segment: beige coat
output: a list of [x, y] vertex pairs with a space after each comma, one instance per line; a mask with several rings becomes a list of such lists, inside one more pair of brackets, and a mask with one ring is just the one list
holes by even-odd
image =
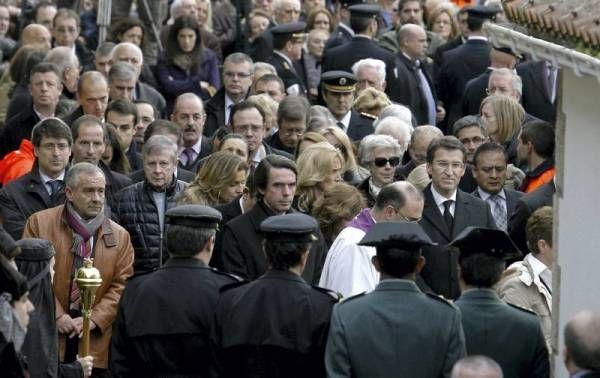
[[[126, 279], [132, 275], [134, 254], [129, 235], [127, 231], [111, 220], [106, 220], [100, 228], [94, 237], [94, 265], [100, 272], [102, 279], [102, 284], [97, 290], [91, 319], [98, 327], [91, 332], [90, 345], [91, 354], [94, 358], [94, 367], [101, 368], [108, 368], [108, 353], [111, 336], [112, 324], [116, 317], [118, 302], [123, 291]], [[56, 314], [56, 320], [68, 312], [71, 270], [74, 256], [71, 250], [73, 242], [73, 233], [66, 220], [66, 212], [63, 205], [35, 213], [27, 221], [23, 237], [32, 237], [46, 239], [52, 242], [56, 251], [55, 262], [55, 273], [53, 285], [55, 298]], [[59, 335], [60, 354], [62, 362], [64, 357], [65, 335]]]
[[538, 315], [548, 348], [550, 351], [551, 339], [551, 331], [552, 323], [551, 319], [552, 297], [550, 292], [538, 278], [534, 280], [532, 267], [525, 258], [523, 261], [516, 262], [510, 265], [504, 273], [500, 282], [496, 285], [496, 289], [501, 299], [508, 303], [528, 309], [534, 312]]

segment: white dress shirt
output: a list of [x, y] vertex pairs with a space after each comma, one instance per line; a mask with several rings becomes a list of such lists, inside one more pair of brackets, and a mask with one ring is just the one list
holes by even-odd
[[433, 185], [431, 185], [431, 191], [435, 202], [442, 215], [443, 216], [445, 208], [444, 203], [444, 202], [448, 200], [452, 200], [453, 201], [450, 206], [449, 210], [452, 216], [454, 217], [455, 212], [456, 198], [457, 194], [457, 190], [455, 190], [451, 197], [447, 198], [443, 196], [435, 189]]

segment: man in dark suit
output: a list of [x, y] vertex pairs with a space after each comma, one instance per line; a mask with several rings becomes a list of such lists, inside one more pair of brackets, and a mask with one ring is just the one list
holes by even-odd
[[418, 125], [436, 125], [438, 119], [443, 119], [445, 113], [443, 108], [437, 105], [436, 94], [429, 70], [424, 60], [427, 43], [425, 30], [420, 26], [413, 24], [406, 24], [401, 27], [398, 35], [400, 51], [396, 56], [393, 72], [393, 77], [387, 78], [390, 85], [390, 99], [407, 106], [415, 117]]
[[490, 51], [490, 66], [480, 75], [475, 78], [470, 80], [466, 83], [462, 101], [462, 116], [479, 114], [479, 110], [481, 102], [487, 95], [486, 90], [487, 89], [491, 73], [496, 69], [505, 68], [512, 70], [519, 59], [509, 47], [495, 47], [494, 45]]
[[390, 52], [379, 46], [372, 39], [377, 35], [378, 27], [377, 16], [381, 10], [378, 5], [368, 4], [351, 5], [349, 8], [351, 14], [350, 18], [350, 22], [354, 35], [348, 43], [334, 48], [326, 49], [323, 54], [322, 65], [322, 72], [333, 71], [341, 71], [352, 72], [352, 66], [361, 59], [370, 58], [381, 60], [386, 64], [386, 77], [392, 77], [394, 57]]
[[581, 311], [574, 316], [566, 325], [564, 331], [564, 361], [566, 369], [572, 378], [578, 377], [585, 378], [600, 378], [600, 362], [597, 351], [600, 350], [600, 339], [597, 330], [600, 329], [600, 315], [598, 312], [586, 311]]
[[203, 136], [203, 129], [206, 117], [202, 100], [196, 95], [192, 93], [186, 93], [177, 97], [174, 104], [173, 112], [170, 117], [171, 121], [178, 125], [182, 132], [183, 138], [183, 149], [180, 153], [178, 167], [195, 173], [200, 160], [208, 155], [212, 152], [210, 143], [207, 137]]
[[331, 71], [325, 72], [321, 75], [321, 89], [322, 95], [327, 107], [336, 119], [339, 127], [343, 129], [352, 141], [360, 141], [364, 136], [374, 133], [373, 123], [374, 119], [372, 116], [356, 112], [352, 107], [355, 97], [355, 90], [357, 79], [353, 74], [343, 71]]
[[528, 251], [525, 230], [527, 221], [532, 213], [540, 207], [553, 205], [553, 197], [556, 190], [554, 180], [553, 180], [534, 191], [524, 195], [518, 200], [514, 210], [509, 219], [508, 227], [508, 231], [511, 238], [520, 249], [524, 251]]
[[223, 87], [217, 91], [215, 95], [205, 104], [206, 116], [206, 121], [204, 127], [203, 134], [208, 137], [212, 136], [216, 130], [221, 127], [229, 125], [231, 108], [236, 104], [244, 100], [247, 96], [253, 81], [253, 61], [248, 55], [241, 53], [233, 53], [225, 58], [223, 66]]
[[457, 298], [460, 293], [458, 275], [457, 256], [456, 252], [449, 249], [448, 244], [451, 240], [468, 226], [474, 226], [495, 228], [495, 223], [488, 204], [482, 200], [475, 197], [458, 189], [459, 181], [465, 172], [466, 156], [466, 149], [455, 137], [445, 136], [432, 141], [427, 150], [427, 170], [432, 180], [431, 184], [424, 190], [425, 203], [423, 217], [419, 223], [432, 240], [439, 245], [424, 247], [423, 254], [426, 259], [427, 263], [421, 273], [419, 283], [423, 290], [432, 292], [451, 299]]
[[461, 46], [447, 52], [443, 55], [438, 84], [438, 96], [446, 111], [446, 117], [443, 129], [449, 129], [462, 114], [462, 104], [461, 99], [467, 82], [484, 72], [490, 64], [489, 57], [491, 46], [482, 30], [484, 21], [493, 18], [497, 11], [494, 7], [475, 6], [468, 9], [468, 22], [470, 34], [466, 42]]
[[459, 30], [459, 35], [454, 39], [438, 47], [433, 55], [434, 67], [433, 71], [435, 83], [438, 84], [439, 74], [443, 60], [443, 56], [446, 52], [454, 49], [460, 46], [465, 43], [467, 38], [469, 34], [469, 31], [467, 23], [468, 15], [467, 11], [469, 7], [464, 6], [458, 11], [456, 16]]
[[101, 157], [106, 148], [107, 134], [106, 124], [102, 123], [96, 116], [84, 115], [74, 122], [71, 128], [73, 136], [72, 159], [72, 163], [87, 162], [97, 166], [103, 171], [105, 178], [105, 203], [112, 209], [116, 204], [116, 194], [123, 188], [133, 183], [132, 180], [128, 177], [120, 173], [113, 171], [101, 161]]
[[527, 113], [541, 119], [554, 125], [557, 111], [555, 99], [556, 98], [559, 70], [551, 66], [548, 62], [542, 61], [528, 61], [517, 65], [516, 70], [523, 83], [522, 104]]
[[339, 21], [336, 27], [331, 34], [324, 48], [324, 53], [329, 49], [343, 45], [351, 40], [354, 35], [353, 31], [350, 27], [350, 12], [348, 8], [353, 5], [365, 3], [365, 0], [343, 0], [335, 2], [336, 17]]
[[30, 139], [33, 128], [42, 118], [53, 117], [57, 106], [62, 88], [59, 71], [52, 63], [38, 63], [31, 71], [29, 78], [29, 88], [32, 98], [32, 104], [18, 113], [6, 122], [0, 141], [0, 158], [4, 157], [7, 153], [18, 149], [22, 139]]
[[278, 76], [283, 80], [285, 88], [287, 94], [294, 95], [306, 95], [307, 91], [306, 77], [304, 69], [300, 63], [302, 55], [302, 46], [304, 42], [306, 24], [302, 22], [282, 24], [271, 29], [271, 33], [273, 37], [273, 53], [267, 62], [273, 65], [277, 71]]
[[[182, 148], [183, 138], [181, 129], [174, 123], [166, 120], [158, 119], [149, 124], [144, 135], [144, 143], [148, 141], [148, 139], [154, 135], [162, 135], [167, 137], [181, 149]], [[178, 180], [190, 183], [195, 177], [195, 172], [191, 172], [176, 166], [175, 171], [175, 175]], [[130, 173], [129, 178], [135, 183], [143, 181], [145, 177], [143, 168]]]
[[78, 118], [85, 114], [90, 114], [104, 120], [106, 110], [109, 98], [109, 93], [107, 79], [100, 72], [94, 71], [89, 71], [82, 74], [78, 83], [77, 94], [76, 98], [80, 106], [76, 108], [73, 112], [63, 118], [67, 125], [71, 125]]
[[[220, 260], [224, 271], [235, 274], [249, 280], [254, 280], [263, 274], [267, 268], [267, 263], [262, 248], [263, 237], [259, 228], [261, 222], [270, 216], [286, 214], [294, 211], [291, 207], [295, 191], [297, 176], [296, 166], [293, 161], [284, 157], [275, 155], [269, 155], [261, 161], [255, 171], [254, 176], [258, 199], [256, 205], [248, 212], [234, 219], [226, 224], [222, 232], [222, 242]], [[312, 243], [305, 269], [301, 276], [310, 284], [318, 284], [327, 251], [326, 245], [320, 232], [314, 234], [318, 238]]]
[[376, 247], [376, 254], [371, 261], [381, 275], [381, 280], [373, 292], [350, 297], [334, 307], [326, 350], [325, 361], [328, 377], [449, 377], [454, 364], [465, 355], [465, 345], [459, 312], [454, 306], [437, 296], [424, 294], [414, 282], [425, 262], [420, 248], [434, 244], [417, 223], [382, 223], [374, 224], [360, 242], [361, 246]]
[[63, 204], [65, 200], [64, 186], [63, 181], [71, 153], [72, 139], [71, 129], [63, 122], [55, 118], [49, 118], [40, 122], [32, 131], [32, 142], [36, 159], [32, 168], [31, 172], [9, 183], [0, 190], [0, 219], [5, 230], [15, 239], [21, 239], [25, 224], [30, 215], [36, 212]]
[[531, 377], [548, 378], [550, 374], [548, 351], [540, 324], [536, 314], [530, 311], [512, 306], [502, 301], [492, 287], [499, 281], [505, 267], [505, 261], [517, 258], [522, 255], [503, 230], [469, 227], [459, 234], [450, 245], [460, 250], [461, 285], [463, 292], [455, 304], [461, 311], [467, 351], [467, 355], [482, 355], [492, 358], [501, 366], [505, 377]]
[[507, 232], [508, 220], [515, 208], [517, 202], [524, 194], [517, 191], [504, 188], [507, 172], [507, 155], [505, 149], [500, 145], [493, 143], [484, 143], [475, 152], [473, 163], [473, 175], [478, 185], [477, 189], [472, 193], [474, 196], [482, 199], [487, 202], [490, 206], [497, 228]]

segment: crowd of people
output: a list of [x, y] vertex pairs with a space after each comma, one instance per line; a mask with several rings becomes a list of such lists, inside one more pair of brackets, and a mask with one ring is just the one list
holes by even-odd
[[[24, 1], [0, 3], [0, 185], [0, 376], [22, 377], [165, 377], [550, 377], [550, 356], [558, 353], [552, 330], [553, 265], [553, 216], [556, 97], [559, 68], [489, 43], [483, 24], [492, 21], [508, 27], [498, 0], [474, 1], [464, 8], [445, 0], [247, 0], [143, 0], [113, 1], [110, 26], [95, 24], [106, 10], [102, 1]], [[600, 377], [600, 313], [580, 312], [564, 328], [564, 365], [573, 377]], [[90, 354], [80, 354], [84, 311], [75, 276], [89, 258], [102, 277], [90, 314]]]

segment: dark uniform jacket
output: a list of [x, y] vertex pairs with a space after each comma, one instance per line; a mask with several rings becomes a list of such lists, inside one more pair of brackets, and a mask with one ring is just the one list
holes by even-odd
[[522, 251], [528, 251], [526, 240], [525, 229], [527, 221], [532, 213], [539, 208], [545, 206], [552, 206], [553, 202], [553, 198], [555, 191], [555, 186], [554, 181], [551, 181], [532, 192], [531, 192], [524, 195], [518, 200], [514, 210], [509, 219], [508, 228], [508, 232], [511, 238]]
[[545, 75], [545, 71], [544, 67], [546, 63], [543, 61], [529, 61], [517, 65], [516, 70], [521, 79], [523, 84], [522, 92], [522, 103], [526, 112], [538, 118], [546, 121], [550, 123], [554, 126], [556, 119], [556, 101], [553, 103], [550, 101], [548, 83]]
[[236, 281], [234, 277], [212, 269], [196, 258], [172, 258], [155, 272], [135, 277], [129, 280], [121, 298], [111, 340], [111, 354], [110, 370], [114, 377], [210, 377], [212, 369], [210, 362], [210, 332], [215, 307], [218, 301], [219, 290], [222, 286]]
[[[291, 65], [285, 58], [274, 52], [266, 62], [269, 63], [276, 69], [278, 75], [283, 81], [286, 93], [289, 94], [305, 95], [307, 92], [307, 87], [304, 69], [297, 61], [292, 61]], [[290, 90], [290, 88], [295, 85], [297, 86], [297, 91]]]
[[224, 86], [215, 93], [215, 95], [205, 104], [206, 119], [203, 131], [203, 135], [207, 137], [211, 137], [217, 129], [225, 125], [225, 91]]
[[325, 377], [324, 355], [332, 307], [339, 298], [336, 294], [325, 289], [310, 286], [301, 278], [292, 272], [277, 270], [269, 270], [255, 281], [231, 288], [223, 288], [215, 316], [215, 339], [217, 345], [222, 377]]
[[491, 213], [490, 207], [486, 202], [467, 193], [457, 190], [453, 225], [453, 230], [449, 230], [441, 212], [438, 208], [433, 197], [430, 183], [423, 192], [425, 201], [422, 219], [418, 222], [431, 239], [439, 245], [435, 246], [425, 246], [422, 251], [427, 262], [417, 281], [422, 290], [441, 295], [449, 299], [455, 299], [460, 295], [458, 268], [458, 253], [447, 246], [459, 233], [469, 226], [479, 227], [496, 228], [495, 222]]
[[442, 66], [441, 66], [438, 89], [438, 99], [443, 102], [446, 112], [446, 116], [445, 120], [446, 130], [450, 130], [455, 121], [462, 116], [462, 103], [461, 99], [467, 82], [484, 72], [490, 64], [489, 54], [491, 47], [490, 43], [486, 41], [477, 39], [469, 39], [466, 43], [454, 49], [444, 53]]
[[486, 96], [486, 90], [488, 86], [490, 76], [493, 69], [489, 68], [484, 72], [466, 83], [462, 99], [462, 112], [461, 116], [472, 115], [478, 115], [479, 113], [481, 103]]
[[451, 304], [442, 299], [422, 293], [413, 281], [401, 279], [386, 279], [381, 281], [373, 292], [351, 297], [334, 307], [326, 351], [326, 365], [328, 377], [449, 377], [453, 366], [459, 359], [465, 356], [465, 342], [461, 322], [460, 312]]
[[460, 46], [464, 43], [463, 37], [460, 36], [438, 47], [435, 51], [433, 55], [434, 67], [433, 66], [434, 82], [438, 83], [439, 74], [443, 60], [443, 56], [445, 52], [452, 50]]
[[[118, 201], [114, 210], [119, 220], [119, 224], [129, 232], [135, 253], [134, 268], [134, 274], [145, 272], [157, 269], [167, 257], [164, 235], [164, 230], [160, 230], [159, 212], [150, 186], [145, 180], [131, 185], [123, 189], [118, 195]], [[166, 190], [165, 207], [164, 212], [172, 207], [176, 206], [176, 197], [187, 187], [184, 182], [174, 179]]]
[[325, 47], [324, 52], [328, 50], [345, 44], [346, 43], [351, 41], [354, 34], [348, 25], [341, 26], [340, 22], [331, 34], [330, 37], [326, 43]]
[[354, 36], [350, 41], [343, 45], [325, 50], [322, 59], [322, 72], [337, 70], [352, 72], [352, 66], [361, 59], [370, 58], [381, 60], [386, 64], [386, 77], [392, 77], [394, 62], [394, 57], [392, 53], [376, 44], [376, 42], [365, 36]]
[[[418, 72], [419, 66], [400, 52], [395, 57], [392, 76], [388, 76], [387, 82], [390, 88], [389, 92], [390, 100], [404, 105], [408, 107], [417, 121], [418, 125], [429, 124], [427, 98], [425, 97], [421, 88], [421, 81]], [[421, 69], [430, 87], [434, 102], [436, 102], [436, 95], [433, 81], [429, 72], [429, 67], [421, 63]]]
[[374, 133], [374, 129], [373, 124], [374, 118], [369, 115], [365, 115], [364, 113], [360, 113], [352, 109], [350, 121], [347, 130], [347, 134], [350, 140], [354, 142], [359, 142], [366, 136]]
[[9, 183], [0, 190], [0, 209], [3, 228], [16, 240], [21, 239], [27, 219], [34, 213], [43, 210], [63, 204], [65, 200], [64, 188], [51, 197], [46, 189], [45, 185], [40, 176], [38, 166], [36, 161], [29, 173]]
[[509, 305], [502, 301], [493, 289], [473, 289], [465, 291], [455, 303], [461, 312], [467, 350], [467, 355], [483, 355], [491, 358], [501, 366], [505, 377], [518, 378], [550, 377], [548, 351], [539, 321], [535, 313]]
[[[260, 223], [273, 214], [261, 200], [249, 211], [226, 224], [222, 232], [222, 244], [219, 257], [223, 270], [249, 280], [254, 280], [263, 274], [267, 269], [267, 264], [262, 247], [263, 236], [260, 232]], [[326, 256], [327, 248], [320, 230], [316, 235], [319, 239], [312, 242], [306, 266], [302, 276], [310, 284], [318, 283]]]

